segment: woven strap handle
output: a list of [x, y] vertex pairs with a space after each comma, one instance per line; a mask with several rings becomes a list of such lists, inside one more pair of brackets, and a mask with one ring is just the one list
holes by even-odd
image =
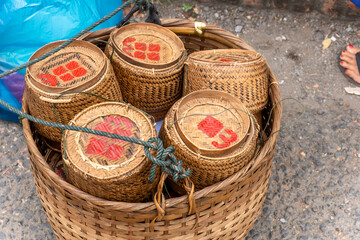
[[[154, 231], [154, 225], [156, 221], [161, 221], [165, 215], [166, 211], [165, 212], [166, 202], [165, 197], [163, 193], [163, 188], [166, 180], [168, 176], [169, 175], [163, 172], [162, 173], [159, 183], [158, 182], [157, 191], [153, 198], [154, 203], [157, 209], [158, 214], [152, 221], [150, 227], [150, 231]], [[193, 183], [188, 176], [184, 180], [183, 186], [182, 186], [187, 193], [188, 194], [189, 204], [189, 208], [188, 215], [194, 214], [196, 211], [196, 204], [194, 196], [195, 188]], [[198, 221], [197, 220], [195, 224], [194, 228], [195, 227]]]
[[42, 96], [40, 96], [40, 98], [41, 100], [46, 102], [59, 104], [64, 103], [68, 103], [74, 100], [72, 99], [74, 98], [64, 99], [52, 99]]

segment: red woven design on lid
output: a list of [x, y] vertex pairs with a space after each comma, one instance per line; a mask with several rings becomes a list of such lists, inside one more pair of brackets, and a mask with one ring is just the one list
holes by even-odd
[[87, 72], [87, 70], [85, 68], [81, 67], [79, 68], [78, 68], [71, 73], [76, 77], [79, 77], [84, 76]]
[[104, 141], [98, 139], [94, 137], [92, 137], [91, 139], [90, 137], [90, 142], [87, 147], [86, 152], [86, 153], [94, 155], [104, 155], [108, 145], [108, 143]]
[[60, 75], [60, 79], [65, 82], [70, 81], [75, 77], [73, 76], [69, 73], [66, 74], [61, 76]]
[[142, 51], [146, 51], [147, 47], [145, 43], [141, 43], [137, 42], [135, 44], [135, 49], [138, 50]]
[[56, 76], [49, 74], [45, 74], [43, 73], [39, 75], [38, 78], [41, 79], [42, 83], [45, 84], [49, 84], [51, 86], [56, 86], [58, 81], [57, 82]]
[[222, 129], [223, 128], [223, 124], [212, 116], [208, 116], [198, 124], [198, 129], [202, 131], [208, 136], [211, 138], [216, 136]]
[[[128, 55], [132, 57], [134, 57], [138, 59], [143, 60], [147, 59], [153, 61], [159, 61], [160, 57], [159, 53], [161, 49], [161, 47], [159, 44], [155, 44], [149, 43], [148, 47], [147, 44], [142, 42], [137, 42], [136, 38], [134, 37], [130, 37], [123, 40], [123, 46], [122, 50]], [[134, 52], [132, 51], [137, 50]]]
[[[64, 82], [68, 82], [72, 80], [76, 77], [81, 77], [86, 75], [87, 74], [87, 70], [83, 67], [79, 67], [79, 63], [78, 62], [73, 60], [69, 62], [64, 65], [59, 66], [52, 70], [53, 75], [51, 74], [47, 74], [43, 73], [38, 76], [39, 79], [41, 79], [42, 83], [46, 85], [55, 86], [59, 85], [58, 84], [58, 77]], [[73, 71], [71, 72], [68, 71]]]
[[221, 58], [220, 60], [219, 58], [220, 61], [225, 62], [232, 62], [235, 60]]
[[[119, 159], [122, 155], [125, 149], [123, 146], [115, 144], [117, 143], [126, 144], [126, 142], [122, 140], [118, 139], [113, 139], [112, 138], [110, 142], [108, 137], [101, 136], [90, 137], [89, 143], [86, 147], [86, 153], [92, 155], [103, 156], [111, 160]], [[128, 119], [121, 116], [108, 116], [104, 118], [104, 122], [99, 123], [98, 122], [94, 128], [96, 130], [112, 133], [125, 136], [130, 136], [133, 134], [130, 130], [134, 126], [132, 122]]]
[[219, 142], [214, 141], [213, 140], [212, 145], [216, 147], [217, 148], [221, 149], [229, 147], [231, 144], [232, 143], [236, 141], [238, 137], [236, 133], [229, 129], [225, 129], [225, 132], [230, 135], [230, 138], [227, 138], [225, 135], [221, 134], [219, 135], [220, 139], [225, 143], [221, 144], [217, 143]]
[[[218, 135], [223, 128], [223, 123], [211, 116], [208, 116], [197, 125], [198, 129], [205, 133], [208, 137], [212, 138]], [[224, 143], [219, 143], [216, 141], [212, 141], [212, 145], [217, 148], [221, 149], [229, 147], [231, 144], [237, 140], [238, 136], [236, 133], [229, 129], [225, 129], [224, 131], [230, 136], [229, 138], [222, 134], [219, 135], [219, 137], [223, 142]]]
[[65, 65], [68, 70], [73, 70], [79, 67], [78, 63], [76, 61], [73, 61], [69, 62], [69, 63]]
[[66, 72], [68, 71], [62, 66], [59, 67], [53, 70], [53, 73], [56, 75], [61, 75], [65, 73]]

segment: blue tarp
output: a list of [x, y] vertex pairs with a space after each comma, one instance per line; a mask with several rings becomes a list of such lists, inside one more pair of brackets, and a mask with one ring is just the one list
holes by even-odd
[[[30, 57], [37, 49], [50, 42], [67, 39], [73, 36], [82, 30], [111, 12], [122, 4], [122, 0], [0, 0], [0, 73], [27, 62]], [[25, 68], [17, 73], [8, 76], [0, 80], [0, 98], [6, 101], [16, 108], [21, 109], [21, 100], [24, 88], [24, 80]], [[115, 25], [122, 19], [122, 12], [121, 12], [106, 22], [95, 28], [95, 30], [110, 27]], [[8, 111], [0, 105], [0, 118], [12, 121], [18, 121], [17, 116]]]
[[351, 0], [351, 2], [353, 2], [356, 6], [360, 8], [360, 0]]

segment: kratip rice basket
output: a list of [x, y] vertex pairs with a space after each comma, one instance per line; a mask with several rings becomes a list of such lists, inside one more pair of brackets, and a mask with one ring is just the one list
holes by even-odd
[[256, 117], [261, 126], [261, 112], [268, 103], [268, 71], [265, 58], [259, 53], [251, 51], [236, 49], [218, 49], [196, 52], [190, 54], [187, 61], [186, 76], [184, 83], [184, 90], [185, 94], [202, 89], [210, 89], [224, 91], [229, 93], [240, 99], [248, 110]]
[[[35, 117], [52, 122], [58, 122], [66, 124], [80, 111], [96, 103], [106, 101], [98, 96], [108, 99], [118, 101], [122, 100], [121, 91], [110, 62], [102, 51], [96, 46], [85, 41], [77, 40], [68, 46], [47, 58], [39, 62], [28, 67], [25, 78], [25, 88], [30, 114]], [[59, 128], [50, 127], [35, 123], [34, 125], [42, 136], [52, 141], [59, 143], [61, 142], [62, 132]], [[34, 53], [30, 59], [31, 60], [35, 59], [47, 52], [62, 44], [65, 41], [58, 41], [46, 45]], [[86, 92], [92, 94], [91, 95], [79, 92]]]
[[[109, 138], [81, 132], [65, 130], [62, 151], [65, 155], [64, 160], [67, 175], [70, 182], [80, 189], [95, 196], [110, 200], [115, 200], [129, 202], [140, 202], [151, 197], [155, 189], [160, 176], [158, 171], [153, 182], [149, 184], [148, 179], [152, 163], [145, 155], [143, 146], [122, 140]], [[149, 139], [157, 136], [154, 122], [142, 112], [123, 103], [112, 103], [107, 102], [94, 105], [82, 111], [71, 120], [69, 125], [86, 127], [92, 129], [121, 135], [145, 141]]]
[[[262, 204], [265, 200], [277, 136], [280, 127], [282, 107], [280, 102], [281, 98], [279, 88], [272, 71], [269, 67], [268, 103], [262, 112], [265, 124], [264, 130], [266, 140], [255, 156], [250, 159], [238, 172], [219, 182], [194, 192], [189, 180], [185, 181], [184, 189], [190, 194], [166, 199], [162, 193], [163, 185], [166, 177], [164, 173], [160, 179], [154, 202], [132, 203], [117, 201], [111, 201], [91, 195], [67, 182], [53, 171], [44, 157], [50, 150], [38, 136], [36, 128], [26, 119], [22, 120], [36, 187], [48, 219], [58, 239], [133, 239], [137, 240], [154, 239], [190, 239], [245, 239], [261, 211]], [[255, 51], [249, 45], [231, 33], [216, 26], [179, 19], [163, 19], [163, 26], [172, 31], [182, 40], [186, 49], [190, 52], [215, 49], [241, 49]], [[87, 34], [83, 39], [100, 39], [105, 40], [114, 29], [110, 28]], [[24, 111], [28, 112], [31, 103], [25, 93], [23, 104]]]
[[147, 23], [133, 23], [115, 30], [111, 34], [109, 38], [109, 43], [106, 47], [105, 52], [112, 62], [123, 93], [124, 100], [136, 107], [154, 116], [157, 121], [163, 119], [170, 107], [182, 96], [183, 74], [183, 67], [186, 57], [186, 53], [182, 41], [171, 31], [158, 25]]
[[165, 146], [174, 146], [176, 150], [175, 155], [178, 159], [183, 159], [184, 167], [192, 170], [190, 178], [194, 184], [197, 190], [207, 187], [225, 179], [232, 175], [248, 164], [255, 155], [259, 130], [259, 127], [254, 118], [244, 106], [240, 100], [227, 93], [213, 90], [202, 90], [193, 92], [180, 100], [170, 109], [165, 119], [160, 132], [160, 137], [163, 141]]

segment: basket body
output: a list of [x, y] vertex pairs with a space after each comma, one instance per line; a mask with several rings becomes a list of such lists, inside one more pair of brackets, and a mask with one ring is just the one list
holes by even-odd
[[[62, 86], [50, 86], [39, 84], [36, 73], [31, 73], [32, 69], [28, 69], [25, 77], [27, 101], [29, 101], [29, 110], [32, 115], [38, 118], [53, 122], [58, 122], [66, 124], [79, 112], [87, 107], [105, 100], [97, 96], [100, 96], [106, 99], [119, 101], [122, 100], [121, 91], [110, 62], [104, 54], [100, 55], [101, 50], [93, 46], [94, 50], [100, 52], [97, 57], [102, 58], [103, 66], [99, 66], [100, 69], [94, 73], [95, 76], [87, 78], [80, 84], [76, 84], [77, 79], [74, 80], [74, 85], [69, 84]], [[34, 124], [42, 136], [56, 142], [61, 142], [62, 133], [60, 129], [45, 126], [38, 124]], [[59, 60], [60, 66], [56, 65], [57, 69], [63, 69], [67, 70], [67, 68], [62, 66], [69, 62], [73, 64], [74, 60], [68, 60], [69, 56], [63, 60]], [[54, 42], [50, 47], [51, 49], [62, 42]], [[63, 73], [60, 77], [66, 76], [70, 71]], [[76, 74], [78, 69], [83, 69], [80, 67], [72, 71]], [[91, 93], [91, 95], [77, 92], [84, 92]], [[74, 55], [76, 60], [76, 53], [66, 53]], [[56, 54], [53, 59], [60, 58]], [[34, 54], [32, 58], [36, 58], [37, 54]], [[78, 93], [66, 93], [71, 91]], [[82, 45], [84, 41], [79, 41]], [[48, 45], [42, 47], [46, 49]], [[38, 50], [40, 54], [42, 49]], [[58, 54], [61, 56], [61, 50]], [[67, 83], [72, 81], [63, 82]]]
[[[269, 126], [266, 130], [267, 135], [271, 136], [261, 149], [259, 155], [237, 173], [218, 183], [194, 193], [194, 197], [197, 205], [196, 214], [188, 215], [189, 202], [187, 196], [168, 199], [164, 202], [165, 214], [161, 221], [156, 221], [151, 229], [152, 221], [158, 215], [157, 208], [153, 202], [145, 203], [129, 203], [109, 201], [92, 196], [67, 183], [50, 168], [44, 157], [48, 149], [33, 132], [29, 121], [23, 119], [24, 133], [28, 147], [36, 187], [49, 221], [58, 239], [200, 239], [244, 239], [253, 225], [261, 211], [261, 207], [266, 195], [277, 134], [276, 131], [280, 130], [281, 114], [280, 92], [277, 83], [271, 84], [269, 92], [270, 99], [269, 104], [262, 112], [265, 118], [269, 120]], [[207, 26], [205, 36], [200, 40], [194, 28], [194, 22], [183, 20], [163, 20], [163, 24], [192, 43], [190, 49], [194, 51], [205, 48], [240, 48], [253, 50], [252, 48], [232, 34], [220, 28], [213, 26]], [[100, 31], [86, 36], [90, 39], [103, 36], [104, 31]], [[269, 82], [276, 83], [276, 79], [270, 70]], [[26, 99], [23, 104], [25, 111], [28, 107]]]
[[241, 100], [249, 111], [254, 114], [261, 112], [263, 108], [267, 105], [268, 99], [268, 77], [266, 61], [259, 53], [243, 50], [227, 50], [221, 49], [219, 50], [196, 52], [189, 55], [187, 63], [187, 78], [184, 84], [185, 94], [202, 89], [209, 89], [225, 91], [235, 96]]
[[[259, 127], [251, 117], [243, 112], [247, 110], [239, 100], [228, 94], [218, 91], [212, 91], [206, 90], [193, 92], [175, 103], [166, 116], [160, 132], [159, 136], [163, 141], [165, 147], [174, 146], [176, 150], [175, 155], [178, 159], [182, 159], [184, 168], [188, 168], [192, 170], [190, 177], [195, 186], [196, 190], [202, 189], [225, 179], [232, 175], [248, 164], [255, 155]], [[236, 107], [242, 110], [225, 110]], [[233, 134], [237, 140], [232, 141]], [[178, 113], [183, 110], [184, 114]], [[201, 114], [199, 117], [195, 114]]]
[[[66, 156], [64, 160], [69, 180], [75, 186], [92, 195], [106, 199], [128, 202], [140, 202], [151, 199], [152, 194], [154, 193], [160, 176], [160, 168], [157, 172], [152, 183], [148, 183], [148, 178], [152, 164], [146, 157], [143, 147], [134, 143], [109, 138], [86, 133], [65, 130], [62, 148]], [[82, 111], [71, 120], [70, 125], [82, 126], [97, 130], [119, 134], [145, 141], [156, 136], [156, 131], [154, 126], [150, 119], [143, 113], [136, 109], [130, 108], [127, 104], [119, 103], [104, 102], [92, 106]]]
[[[157, 121], [164, 118], [168, 110], [182, 95], [183, 73], [183, 67], [185, 60], [185, 55], [182, 43], [178, 50], [180, 54], [175, 56], [179, 58], [169, 58], [170, 64], [158, 64], [156, 65], [146, 64], [142, 62], [136, 62], [131, 58], [125, 58], [126, 54], [120, 50], [125, 48], [124, 46], [120, 46], [115, 40], [121, 29], [113, 31], [109, 39], [109, 44], [106, 46], [105, 53], [111, 60], [123, 94], [124, 101], [129, 103], [138, 108], [152, 115]], [[144, 24], [143, 28], [147, 26], [153, 27], [153, 24]], [[143, 45], [149, 48], [151, 43]]]

